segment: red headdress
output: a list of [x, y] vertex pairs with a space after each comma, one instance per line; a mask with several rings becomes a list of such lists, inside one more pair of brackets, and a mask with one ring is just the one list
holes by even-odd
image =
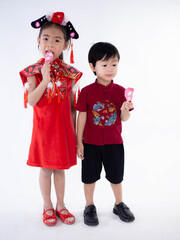
[[68, 37], [71, 38], [71, 45], [70, 62], [73, 63], [74, 63], [73, 48], [73, 42], [72, 38], [77, 39], [79, 38], [79, 36], [72, 24], [64, 14], [63, 12], [54, 12], [50, 13], [49, 13], [38, 19], [32, 22], [31, 21], [31, 26], [36, 29], [42, 27], [45, 23], [50, 22], [52, 22], [60, 25], [64, 27], [66, 31]]

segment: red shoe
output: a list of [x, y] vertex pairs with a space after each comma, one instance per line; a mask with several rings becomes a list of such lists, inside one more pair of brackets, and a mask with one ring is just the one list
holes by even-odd
[[[56, 208], [56, 213], [59, 218], [60, 216], [60, 218], [62, 221], [63, 222], [70, 225], [71, 223], [72, 225], [75, 221], [75, 217], [74, 217], [66, 208], [62, 209], [59, 211], [58, 212]], [[66, 211], [66, 213], [64, 214], [61, 212]]]
[[[48, 226], [52, 226], [56, 225], [57, 221], [57, 220], [54, 209], [49, 209], [45, 210], [44, 208], [43, 213], [43, 220], [44, 224]], [[47, 215], [46, 212], [48, 211], [53, 211], [53, 214], [51, 215]]]

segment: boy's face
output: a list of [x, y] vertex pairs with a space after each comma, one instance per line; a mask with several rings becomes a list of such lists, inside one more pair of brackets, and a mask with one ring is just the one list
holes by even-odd
[[97, 81], [105, 85], [111, 82], [112, 79], [116, 76], [118, 68], [118, 57], [116, 56], [114, 57], [107, 59], [109, 60], [104, 60], [104, 58], [101, 60], [97, 61], [95, 67], [90, 62], [90, 66], [92, 70], [92, 71], [96, 72], [97, 77]]

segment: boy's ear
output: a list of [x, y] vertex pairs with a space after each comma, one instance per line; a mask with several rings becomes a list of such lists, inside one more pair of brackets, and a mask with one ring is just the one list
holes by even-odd
[[89, 65], [92, 71], [95, 72], [95, 68], [92, 63], [89, 63]]

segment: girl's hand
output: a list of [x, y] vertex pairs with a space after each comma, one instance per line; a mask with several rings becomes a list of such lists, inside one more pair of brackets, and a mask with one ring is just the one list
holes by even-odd
[[43, 75], [43, 80], [42, 81], [47, 84], [50, 82], [50, 65], [51, 67], [50, 63], [45, 63], [41, 69], [42, 77]]
[[82, 161], [84, 158], [84, 147], [83, 143], [79, 144], [77, 146], [77, 155]]
[[128, 111], [133, 108], [133, 103], [128, 101], [126, 101], [122, 104], [121, 109], [121, 111], [123, 111], [127, 110]]

